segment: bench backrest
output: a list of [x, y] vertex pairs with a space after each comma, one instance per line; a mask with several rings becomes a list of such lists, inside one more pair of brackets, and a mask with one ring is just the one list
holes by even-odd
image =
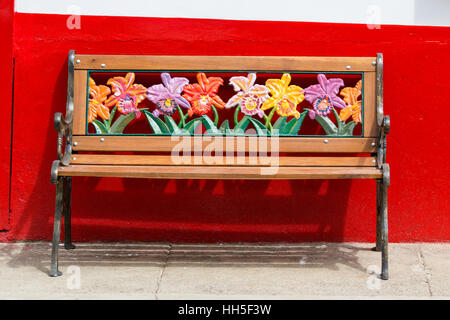
[[[73, 151], [81, 152], [90, 151], [105, 153], [117, 151], [142, 152], [170, 152], [179, 141], [172, 139], [170, 133], [182, 128], [180, 117], [153, 111], [158, 109], [158, 104], [167, 101], [166, 97], [159, 102], [151, 101], [145, 97], [149, 88], [158, 84], [162, 86], [161, 73], [169, 73], [172, 78], [179, 77], [188, 78], [190, 87], [185, 87], [180, 96], [192, 106], [200, 103], [193, 95], [185, 94], [205, 84], [198, 84], [196, 76], [200, 71], [207, 77], [222, 77], [223, 83], [210, 91], [220, 97], [222, 89], [242, 96], [246, 92], [238, 85], [229, 85], [231, 77], [246, 77], [252, 82], [250, 73], [255, 73], [257, 78], [253, 85], [260, 85], [260, 89], [268, 93], [260, 100], [250, 100], [250, 108], [255, 107], [251, 103], [277, 99], [272, 89], [287, 84], [284, 93], [293, 92], [293, 99], [283, 101], [281, 96], [275, 102], [280, 109], [284, 106], [291, 115], [283, 118], [275, 112], [270, 125], [272, 130], [276, 127], [283, 129], [276, 138], [280, 153], [354, 153], [375, 154], [377, 150], [378, 119], [382, 118], [382, 103], [378, 100], [378, 111], [376, 97], [380, 96], [382, 85], [382, 57], [285, 57], [229, 56], [149, 56], [105, 55], [77, 55], [72, 50], [69, 56], [69, 73], [68, 102], [66, 120], [72, 119]], [[144, 98], [136, 108], [145, 109], [139, 111], [147, 129], [141, 126], [141, 131], [128, 133], [118, 130], [113, 133], [105, 133], [109, 122], [101, 118], [106, 106], [110, 117], [117, 119], [121, 115], [119, 111], [134, 107], [125, 103], [135, 104]], [[120, 103], [115, 98], [124, 92], [114, 92], [114, 77], [122, 77], [127, 84], [132, 94]], [[274, 107], [266, 109], [263, 119], [256, 114], [248, 117], [256, 120], [248, 120], [244, 128], [261, 129]], [[340, 129], [326, 135], [311, 127], [310, 132], [302, 133], [302, 128], [307, 122], [331, 130]], [[245, 150], [249, 152], [252, 138], [263, 135], [256, 129], [256, 134], [234, 133], [239, 136], [245, 136]], [[226, 123], [214, 123], [213, 133], [222, 130], [234, 127], [231, 119]], [[367, 166], [376, 166], [372, 157], [368, 160], [341, 162], [350, 165], [361, 164]], [[207, 127], [215, 120], [213, 114], [199, 121]], [[223, 151], [238, 151], [238, 144], [228, 145], [224, 142]], [[329, 95], [332, 101], [320, 98], [321, 90]], [[185, 124], [202, 115], [186, 116]], [[268, 150], [274, 138], [269, 133], [267, 138]], [[149, 79], [145, 85], [132, 87], [133, 84], [140, 84], [145, 77]], [[169, 100], [166, 107], [178, 107], [183, 103], [171, 104]], [[290, 74], [290, 83], [280, 82], [289, 78], [283, 74]], [[291, 129], [301, 120], [298, 131]], [[236, 105], [224, 112], [234, 113]], [[239, 113], [237, 123], [246, 115]], [[134, 72], [136, 80], [126, 76]], [[231, 99], [222, 98], [224, 105]], [[202, 149], [210, 142], [202, 142]], [[194, 146], [194, 136], [190, 136], [191, 142]], [[222, 112], [217, 105], [214, 111]], [[326, 110], [331, 102], [332, 110]], [[93, 116], [91, 108], [97, 108]], [[352, 127], [345, 131], [342, 126]], [[319, 79], [319, 74], [326, 76]], [[241, 105], [247, 100], [240, 100]], [[268, 79], [279, 79], [272, 82]], [[273, 121], [278, 117], [281, 121]], [[339, 78], [344, 82], [339, 84]], [[214, 87], [213, 79], [210, 85]], [[181, 108], [184, 112], [189, 110]]]

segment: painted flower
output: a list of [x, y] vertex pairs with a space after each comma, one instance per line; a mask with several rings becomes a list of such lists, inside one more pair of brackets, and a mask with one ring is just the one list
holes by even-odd
[[192, 107], [188, 109], [188, 115], [191, 116], [194, 114], [200, 115], [204, 115], [208, 113], [211, 109], [211, 105], [213, 105], [217, 108], [225, 109], [225, 104], [222, 100], [217, 94], [218, 89], [223, 83], [223, 79], [219, 77], [206, 77], [205, 73], [197, 73], [197, 77], [198, 83], [193, 84], [189, 84], [184, 87], [184, 92], [183, 97], [189, 101]]
[[303, 101], [304, 99], [303, 89], [301, 87], [294, 85], [289, 85], [291, 81], [291, 77], [289, 73], [284, 73], [280, 79], [269, 79], [266, 81], [266, 85], [269, 89], [271, 96], [269, 99], [265, 100], [260, 110], [266, 110], [270, 108], [275, 108], [277, 113], [281, 116], [293, 116], [298, 119], [300, 117], [300, 113], [297, 110], [297, 105]]
[[95, 82], [92, 78], [89, 78], [89, 93], [88, 116], [88, 123], [92, 123], [99, 115], [104, 121], [110, 118], [109, 108], [103, 104], [107, 97], [111, 92], [110, 88], [106, 86], [102, 85], [97, 86]]
[[312, 85], [305, 89], [305, 99], [310, 102], [313, 106], [313, 110], [309, 110], [309, 115], [311, 119], [314, 119], [316, 115], [325, 116], [329, 114], [332, 110], [332, 107], [345, 108], [346, 106], [345, 102], [337, 96], [340, 87], [344, 86], [344, 81], [339, 78], [333, 78], [328, 80], [324, 74], [318, 74], [317, 78], [319, 83], [319, 84]]
[[355, 123], [361, 123], [361, 100], [357, 100], [361, 94], [362, 88], [361, 89], [362, 84], [360, 79], [354, 87], [346, 87], [341, 90], [340, 95], [344, 96], [344, 100], [348, 105], [340, 111], [339, 117], [341, 121], [345, 121], [351, 116]]
[[191, 106], [187, 100], [180, 95], [183, 89], [189, 82], [188, 78], [181, 77], [177, 77], [171, 78], [170, 73], [162, 73], [161, 77], [163, 84], [153, 85], [147, 89], [147, 98], [151, 101], [156, 104], [157, 108], [152, 112], [155, 117], [159, 117], [161, 114], [168, 115], [172, 115], [176, 110], [179, 105], [185, 108], [189, 109]]
[[143, 85], [138, 84], [134, 84], [135, 74], [131, 72], [126, 74], [125, 78], [121, 77], [115, 77], [108, 80], [107, 84], [111, 86], [113, 93], [105, 102], [105, 105], [109, 107], [117, 106], [118, 110], [123, 114], [127, 114], [131, 112], [135, 112], [137, 118], [139, 118], [141, 114], [137, 107], [140, 102], [145, 99], [145, 95], [146, 89]]
[[240, 104], [241, 108], [241, 112], [247, 115], [251, 116], [257, 114], [263, 118], [264, 112], [260, 109], [262, 104], [265, 100], [269, 98], [268, 94], [269, 90], [266, 86], [254, 84], [256, 79], [256, 73], [249, 73], [247, 77], [239, 76], [231, 77], [229, 82], [234, 88], [238, 93], [231, 97], [226, 104], [226, 108], [230, 108], [239, 104]]

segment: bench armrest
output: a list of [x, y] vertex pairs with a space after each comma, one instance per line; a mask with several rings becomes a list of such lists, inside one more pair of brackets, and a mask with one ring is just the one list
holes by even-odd
[[[54, 120], [54, 127], [58, 134], [57, 145], [57, 158], [60, 163], [65, 166], [69, 165], [71, 159], [72, 151], [72, 130], [73, 108], [74, 84], [74, 66], [75, 50], [70, 50], [68, 57], [68, 76], [67, 99], [66, 112], [65, 117], [60, 113], [55, 113]], [[63, 144], [65, 144], [65, 149], [63, 154]]]
[[381, 169], [385, 164], [386, 166], [386, 157], [387, 143], [386, 136], [390, 131], [390, 116], [386, 115], [384, 115], [382, 119], [382, 122], [378, 129], [377, 146], [377, 163], [379, 168]]
[[[54, 120], [54, 127], [58, 134], [57, 145], [57, 159], [65, 166], [69, 164], [72, 153], [72, 139], [71, 120], [70, 122], [63, 118], [62, 114], [58, 112], [59, 113], [55, 113]], [[63, 154], [62, 148], [63, 150], [63, 144], [65, 144], [65, 149]]]

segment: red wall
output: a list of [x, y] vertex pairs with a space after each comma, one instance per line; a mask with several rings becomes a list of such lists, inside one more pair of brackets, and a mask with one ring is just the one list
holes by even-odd
[[[65, 110], [67, 68], [66, 59], [69, 50], [74, 49], [79, 53], [108, 54], [271, 55], [328, 56], [375, 56], [378, 51], [385, 54], [385, 113], [391, 115], [392, 129], [389, 137], [388, 154], [392, 175], [389, 203], [390, 241], [450, 241], [449, 212], [448, 120], [447, 115], [450, 64], [449, 53], [450, 28], [426, 27], [383, 26], [380, 30], [370, 30], [364, 25], [311, 23], [203, 20], [199, 19], [168, 19], [82, 16], [80, 30], [67, 30], [65, 15], [16, 14], [15, 51], [14, 121], [11, 228], [7, 239], [51, 239], [54, 202], [54, 186], [50, 184], [50, 166], [55, 157], [56, 135], [52, 124], [54, 112]], [[219, 241], [352, 241], [373, 242], [375, 238], [375, 181], [194, 181], [75, 178], [73, 190], [73, 236], [75, 241], [100, 240], [108, 241], [127, 240], [208, 242]]]
[[[13, 64], [13, 29], [14, 7], [14, 0], [0, 1], [0, 38], [2, 45], [0, 52], [0, 74], [2, 78], [0, 88], [1, 113], [0, 128], [0, 231], [9, 229], [9, 196], [10, 174], [11, 135], [12, 96]], [[0, 233], [0, 241], [5, 237]]]

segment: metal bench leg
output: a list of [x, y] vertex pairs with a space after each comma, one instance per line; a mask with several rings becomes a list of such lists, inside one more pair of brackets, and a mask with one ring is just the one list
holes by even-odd
[[381, 193], [382, 181], [380, 180], [376, 180], [377, 199], [376, 200], [377, 215], [376, 222], [377, 220], [376, 227], [376, 246], [375, 251], [381, 251], [382, 243], [381, 221], [381, 201], [382, 197]]
[[65, 179], [64, 194], [64, 228], [65, 232], [64, 241], [64, 246], [66, 250], [75, 249], [75, 245], [72, 244], [71, 237], [71, 196], [72, 182], [72, 178], [70, 177], [66, 177]]
[[387, 191], [390, 181], [389, 173], [389, 169], [388, 165], [384, 164], [383, 167], [383, 180], [381, 186], [381, 222], [382, 244], [382, 264], [381, 279], [386, 280], [389, 278], [388, 267], [388, 212]]
[[56, 184], [56, 193], [55, 210], [55, 214], [53, 234], [51, 261], [49, 276], [56, 277], [63, 274], [58, 269], [58, 248], [60, 239], [61, 223], [62, 214], [63, 208], [63, 204], [64, 182], [62, 177], [58, 177]]

